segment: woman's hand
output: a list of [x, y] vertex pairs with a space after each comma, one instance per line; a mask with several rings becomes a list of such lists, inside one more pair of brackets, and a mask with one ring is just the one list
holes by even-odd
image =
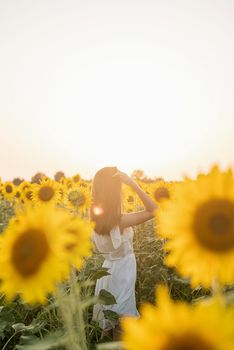
[[113, 177], [118, 176], [119, 176], [122, 182], [129, 186], [131, 186], [135, 184], [135, 182], [125, 173], [118, 170], [113, 176]]

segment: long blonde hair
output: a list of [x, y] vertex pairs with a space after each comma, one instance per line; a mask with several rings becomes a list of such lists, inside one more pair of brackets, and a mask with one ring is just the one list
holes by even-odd
[[121, 215], [121, 179], [117, 176], [112, 177], [117, 171], [117, 167], [106, 167], [99, 170], [95, 175], [93, 179], [92, 186], [92, 205], [90, 215], [90, 219], [96, 223], [95, 230], [98, 234], [103, 235], [108, 235], [113, 227], [119, 224]]

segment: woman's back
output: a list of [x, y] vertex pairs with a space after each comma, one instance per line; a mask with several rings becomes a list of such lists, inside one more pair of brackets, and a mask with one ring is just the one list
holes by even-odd
[[120, 227], [117, 225], [111, 229], [109, 235], [103, 235], [97, 234], [94, 230], [92, 238], [96, 252], [100, 252], [106, 259], [111, 261], [120, 259], [128, 255], [133, 253], [133, 231], [132, 227], [125, 228], [121, 234]]

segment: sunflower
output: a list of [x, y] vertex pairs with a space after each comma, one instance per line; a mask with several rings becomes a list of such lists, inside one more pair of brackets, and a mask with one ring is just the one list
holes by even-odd
[[26, 190], [30, 188], [31, 188], [32, 184], [31, 183], [27, 181], [23, 181], [19, 186], [20, 190], [24, 192]]
[[66, 277], [69, 270], [67, 245], [73, 243], [74, 237], [68, 234], [64, 225], [64, 213], [55, 209], [43, 207], [32, 208], [26, 207], [23, 213], [18, 212], [18, 215], [10, 221], [9, 225], [2, 235], [0, 241], [0, 265], [5, 267], [0, 269], [0, 277], [1, 281], [0, 290], [5, 294], [8, 299], [12, 299], [18, 292], [26, 302], [32, 303], [37, 302], [45, 302], [47, 294], [53, 292], [55, 288], [55, 283], [60, 281]]
[[26, 181], [25, 181], [19, 185], [19, 188], [22, 194], [22, 201], [25, 203], [32, 203], [32, 197], [33, 189], [35, 186], [35, 184], [32, 184]]
[[85, 180], [81, 180], [79, 184], [79, 185], [81, 188], [85, 188], [91, 190], [91, 188], [90, 183], [86, 182]]
[[78, 269], [82, 267], [85, 258], [91, 256], [92, 250], [91, 236], [94, 227], [93, 223], [83, 220], [78, 217], [71, 217], [71, 219], [66, 221], [66, 230], [69, 236], [71, 235], [75, 242], [69, 243], [65, 247], [69, 253], [69, 262]]
[[231, 169], [225, 172], [221, 172], [218, 167], [213, 167], [209, 174], [200, 176], [195, 180], [186, 179], [184, 183], [175, 187], [173, 199], [165, 202], [163, 208], [156, 213], [156, 220], [158, 224], [158, 230], [161, 235], [169, 239], [165, 246], [169, 253], [166, 258], [166, 263], [170, 266], [176, 266], [181, 275], [185, 277], [190, 277], [193, 286], [201, 284], [205, 287], [209, 287], [217, 280], [219, 284], [232, 283], [234, 280], [234, 180]]
[[160, 203], [171, 198], [172, 192], [172, 183], [163, 181], [164, 180], [160, 180], [153, 183], [149, 188], [149, 192], [151, 197], [158, 203]]
[[124, 211], [129, 212], [134, 211], [136, 202], [136, 197], [134, 192], [129, 186], [125, 185], [124, 184], [122, 189], [123, 197], [123, 205]]
[[127, 317], [123, 318], [121, 322], [123, 329], [123, 344], [125, 350], [231, 350], [234, 346], [234, 314], [233, 309], [224, 308], [218, 300], [208, 303], [203, 303], [196, 306], [187, 305], [181, 302], [176, 303], [170, 300], [167, 291], [164, 287], [160, 286], [157, 291], [157, 301], [158, 307], [148, 304], [143, 305], [141, 311], [141, 318]]
[[64, 178], [63, 181], [61, 181], [63, 185], [66, 185], [64, 186], [68, 189], [72, 187], [73, 185], [72, 179], [70, 178]]
[[80, 174], [77, 173], [76, 175], [72, 176], [72, 179], [73, 183], [77, 184], [78, 183], [81, 181], [81, 177]]
[[23, 195], [22, 191], [19, 190], [21, 189], [16, 188], [15, 196], [16, 202], [21, 203], [22, 203], [23, 199]]
[[32, 188], [30, 188], [26, 190], [23, 192], [23, 201], [26, 202], [32, 202], [32, 195], [33, 191], [32, 193]]
[[65, 194], [67, 190], [65, 186], [61, 183], [59, 181], [58, 186], [59, 197], [58, 202], [59, 204], [63, 204], [63, 199]]
[[7, 199], [11, 199], [14, 198], [15, 194], [16, 191], [15, 186], [12, 182], [8, 181], [7, 180], [4, 184], [3, 182], [2, 188], [2, 192]]
[[59, 186], [56, 182], [52, 180], [47, 178], [48, 179], [42, 179], [40, 183], [39, 184], [35, 184], [33, 189], [32, 192], [32, 201], [36, 204], [45, 205], [50, 204], [54, 204], [58, 202], [60, 198]]
[[89, 192], [85, 189], [79, 187], [79, 185], [74, 185], [69, 188], [68, 188], [64, 194], [63, 200], [65, 205], [69, 208], [84, 209], [90, 207], [91, 203], [91, 196]]

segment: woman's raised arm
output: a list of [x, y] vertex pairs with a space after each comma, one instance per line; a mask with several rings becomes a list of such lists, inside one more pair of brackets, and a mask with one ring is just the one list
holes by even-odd
[[119, 171], [113, 176], [119, 176], [122, 181], [123, 182], [131, 187], [137, 194], [141, 200], [145, 208], [146, 209], [141, 211], [135, 212], [122, 214], [120, 222], [120, 225], [121, 229], [132, 226], [135, 226], [153, 218], [154, 216], [154, 212], [157, 208], [157, 206], [153, 200], [143, 191], [137, 183], [126, 174], [120, 171]]

